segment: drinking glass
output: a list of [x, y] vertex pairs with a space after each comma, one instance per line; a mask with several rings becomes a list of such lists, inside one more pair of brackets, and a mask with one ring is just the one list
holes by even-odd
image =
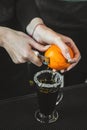
[[61, 75], [61, 81], [62, 79], [61, 84], [60, 88], [61, 88], [58, 94], [56, 104], [57, 105], [60, 103], [63, 98], [63, 93], [62, 89], [64, 86], [64, 75]]
[[37, 97], [38, 101], [39, 109], [35, 111], [35, 116], [36, 120], [42, 123], [50, 123], [55, 122], [58, 118], [58, 113], [56, 109], [56, 103], [57, 99], [61, 84], [61, 76], [58, 72], [54, 72], [51, 70], [42, 70], [38, 72], [34, 75], [34, 81], [37, 87]]

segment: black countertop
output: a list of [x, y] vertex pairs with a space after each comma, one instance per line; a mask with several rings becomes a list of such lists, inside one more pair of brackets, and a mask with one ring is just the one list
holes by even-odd
[[87, 84], [79, 84], [81, 85], [70, 86], [66, 88], [63, 88], [63, 92], [64, 96], [62, 100], [58, 106], [57, 105], [57, 110], [59, 114], [59, 118], [58, 119], [55, 123], [49, 124], [42, 124], [36, 121], [36, 120], [34, 117], [34, 113], [38, 106], [37, 101], [37, 96], [35, 92], [35, 94], [31, 94], [23, 96], [17, 97], [12, 98], [3, 100], [0, 101], [0, 128], [15, 128], [16, 130], [20, 128], [24, 129], [25, 130], [28, 128], [28, 130], [69, 130], [67, 129], [71, 130], [74, 129], [74, 130], [78, 129], [82, 130], [87, 128]]

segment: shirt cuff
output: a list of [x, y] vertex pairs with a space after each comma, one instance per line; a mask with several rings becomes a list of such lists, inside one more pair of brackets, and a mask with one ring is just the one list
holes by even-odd
[[26, 30], [28, 34], [32, 36], [35, 30], [36, 26], [40, 24], [44, 24], [42, 19], [40, 18], [33, 18], [35, 19], [31, 20], [31, 22], [27, 25]]

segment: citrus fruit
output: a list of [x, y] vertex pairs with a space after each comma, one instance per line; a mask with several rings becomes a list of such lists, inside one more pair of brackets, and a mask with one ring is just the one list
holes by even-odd
[[[67, 69], [65, 68], [69, 67], [70, 64], [64, 56], [63, 56], [61, 51], [59, 47], [53, 44], [46, 50], [46, 51], [44, 55], [49, 58], [50, 58], [50, 63], [48, 65], [49, 68], [58, 70]], [[74, 54], [71, 48], [69, 46], [70, 55], [72, 59], [74, 56]]]

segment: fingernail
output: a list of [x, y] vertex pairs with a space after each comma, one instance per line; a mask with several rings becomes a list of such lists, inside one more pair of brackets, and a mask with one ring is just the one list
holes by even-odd
[[47, 49], [52, 45], [47, 45], [46, 44], [45, 49]]
[[68, 62], [71, 62], [71, 57], [69, 53], [66, 54], [66, 55]]
[[51, 71], [56, 72], [56, 70], [54, 69]]
[[40, 55], [39, 54], [39, 52], [37, 51], [33, 51], [36, 56]]
[[68, 71], [72, 68], [67, 68], [67, 72]]
[[71, 58], [69, 53], [66, 54], [67, 59], [70, 59]]
[[62, 73], [66, 72], [64, 70], [60, 70], [61, 74]]

